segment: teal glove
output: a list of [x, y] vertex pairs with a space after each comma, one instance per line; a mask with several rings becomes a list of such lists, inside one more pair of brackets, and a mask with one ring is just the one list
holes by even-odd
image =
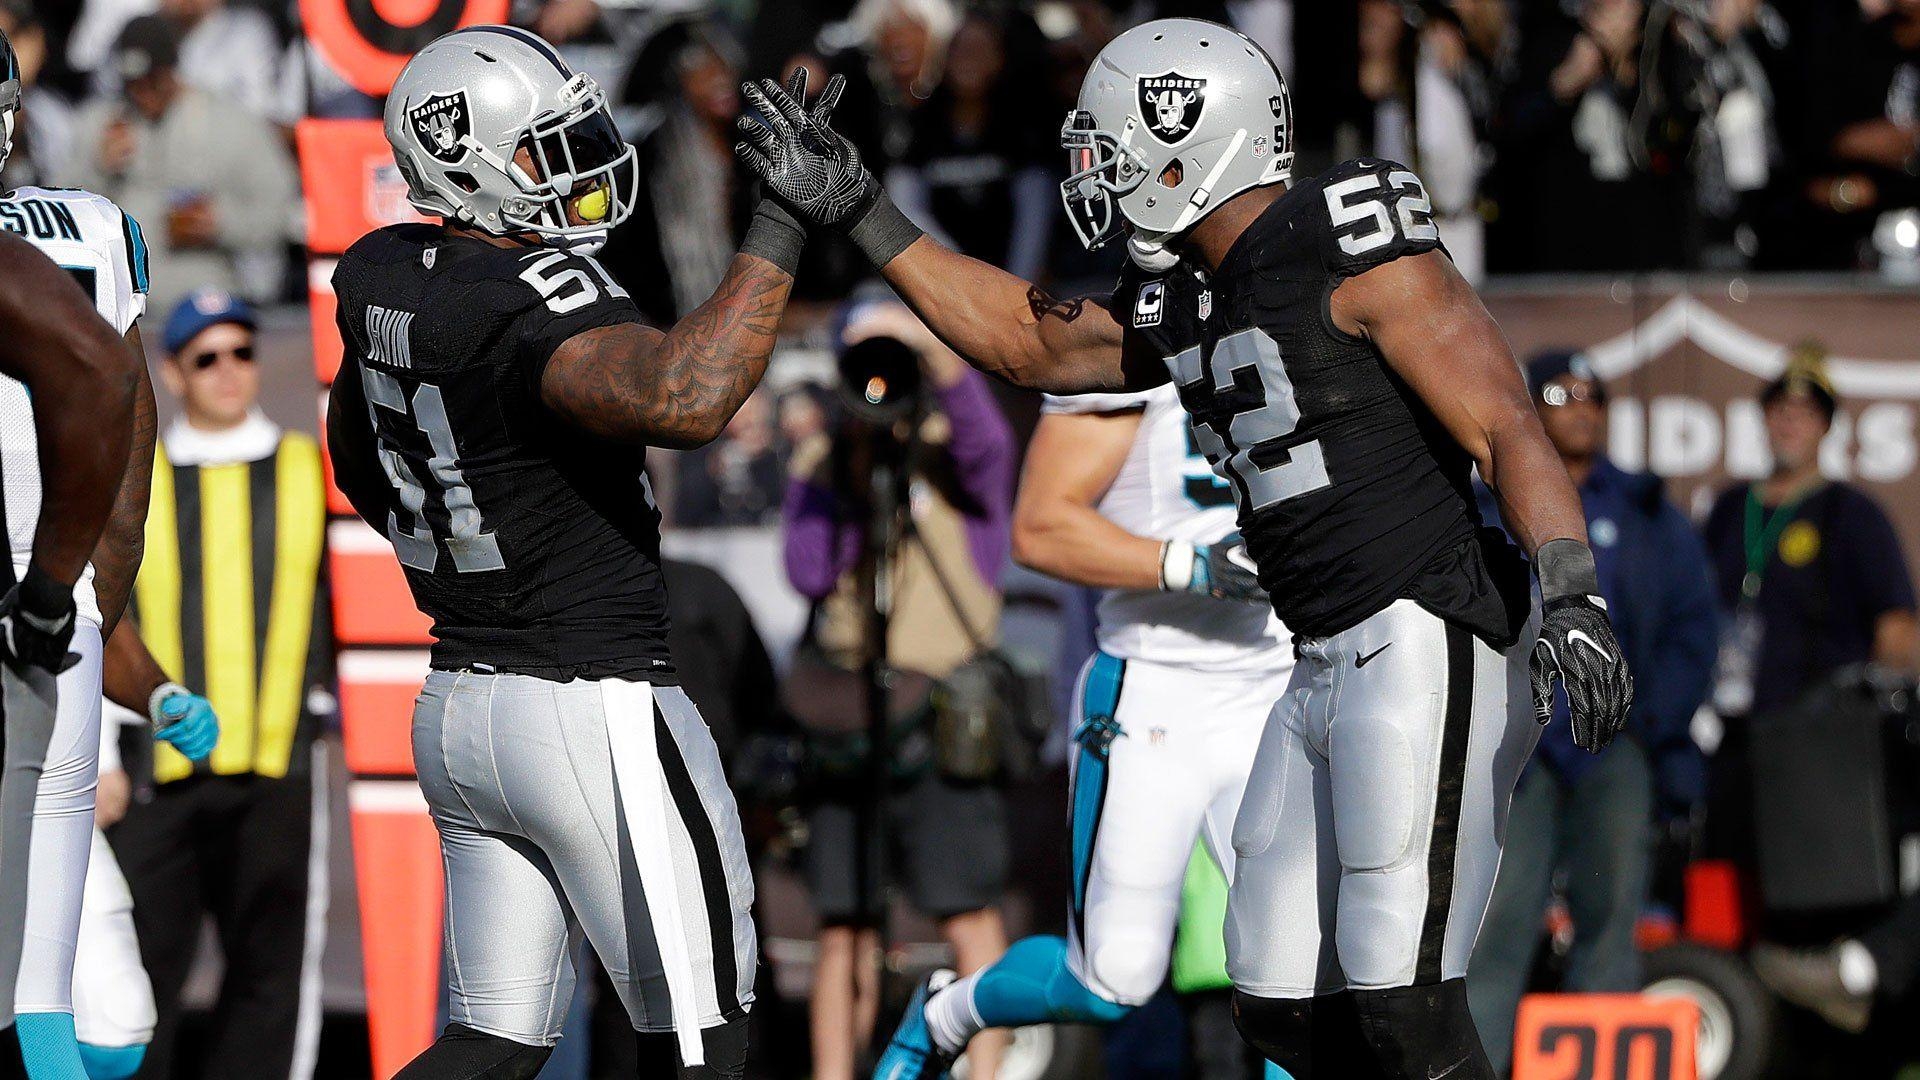
[[219, 738], [219, 721], [208, 699], [174, 683], [167, 683], [156, 689], [149, 699], [149, 717], [155, 729], [155, 738], [171, 745], [190, 760], [196, 762], [204, 760], [213, 750]]

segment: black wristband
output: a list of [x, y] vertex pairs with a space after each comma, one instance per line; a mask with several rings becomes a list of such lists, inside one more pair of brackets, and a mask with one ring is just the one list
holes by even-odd
[[867, 206], [848, 217], [847, 234], [850, 240], [869, 260], [876, 269], [882, 268], [923, 235], [923, 231], [901, 212], [874, 178], [868, 177], [869, 192], [865, 199]]
[[790, 276], [795, 275], [806, 239], [805, 227], [772, 197], [762, 195], [739, 249], [739, 253], [765, 259]]
[[1535, 559], [1543, 600], [1550, 601], [1561, 597], [1577, 595], [1598, 596], [1599, 592], [1595, 560], [1591, 549], [1585, 544], [1569, 538], [1550, 540], [1539, 547]]

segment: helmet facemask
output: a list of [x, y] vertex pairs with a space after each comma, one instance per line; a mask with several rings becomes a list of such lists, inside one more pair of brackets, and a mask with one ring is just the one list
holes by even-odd
[[564, 241], [598, 241], [633, 212], [639, 185], [636, 150], [622, 140], [611, 118], [602, 89], [585, 73], [575, 75], [564, 92], [572, 103], [568, 108], [534, 118], [517, 141], [514, 159], [505, 163], [481, 147], [480, 154], [513, 182], [519, 193], [502, 200], [500, 216], [504, 226]]
[[1077, 109], [1069, 113], [1060, 135], [1062, 148], [1068, 151], [1070, 176], [1059, 185], [1068, 218], [1084, 246], [1095, 250], [1126, 231], [1127, 221], [1118, 208], [1118, 199], [1134, 190], [1146, 177], [1146, 165], [1140, 154], [1120, 136], [1097, 128], [1092, 113]]

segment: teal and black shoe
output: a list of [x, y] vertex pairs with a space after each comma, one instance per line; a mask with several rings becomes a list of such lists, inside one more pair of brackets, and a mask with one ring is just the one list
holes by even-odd
[[873, 1080], [945, 1080], [956, 1056], [941, 1051], [935, 1043], [926, 1022], [926, 1006], [932, 995], [953, 982], [957, 975], [949, 969], [939, 969], [930, 974], [915, 991], [901, 1020], [873, 1072]]

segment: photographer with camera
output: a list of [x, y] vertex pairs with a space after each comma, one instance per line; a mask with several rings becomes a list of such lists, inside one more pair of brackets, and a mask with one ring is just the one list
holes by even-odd
[[[980, 716], [997, 708], [978, 699], [992, 695], [1001, 582], [1007, 557], [1016, 444], [985, 382], [902, 306], [892, 301], [854, 306], [842, 338], [840, 423], [795, 448], [784, 509], [786, 566], [793, 587], [816, 603], [811, 628], [795, 658], [786, 686], [788, 707], [807, 734], [811, 785], [807, 878], [822, 925], [812, 999], [813, 1075], [821, 1080], [850, 1080], [875, 1023], [879, 985], [876, 949], [883, 909], [881, 864], [893, 866], [916, 907], [936, 919], [963, 973], [992, 962], [1007, 945], [996, 903], [1004, 887], [1008, 858], [1002, 781], [1005, 742]], [[866, 690], [877, 678], [890, 688], [880, 773], [869, 759], [873, 731]], [[975, 1077], [991, 1077], [1004, 1043], [975, 1041], [972, 1060]], [[884, 656], [873, 655], [884, 631]]]

